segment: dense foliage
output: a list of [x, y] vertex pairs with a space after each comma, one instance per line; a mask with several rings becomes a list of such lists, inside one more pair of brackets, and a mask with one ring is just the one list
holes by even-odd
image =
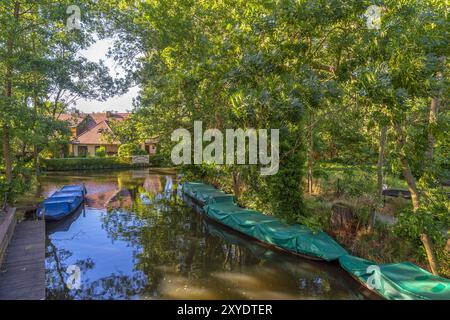
[[7, 0], [0, 3], [0, 124], [2, 135], [1, 171], [0, 184], [3, 189], [7, 189], [10, 197], [20, 192], [21, 188], [17, 188], [18, 184], [27, 185], [30, 178], [31, 168], [39, 172], [39, 156], [52, 156], [59, 157], [67, 153], [66, 147], [70, 134], [67, 124], [57, 120], [60, 114], [67, 111], [79, 98], [95, 99], [102, 100], [116, 93], [120, 93], [122, 81], [112, 79], [109, 75], [108, 68], [101, 63], [92, 62], [79, 55], [80, 51], [89, 47], [94, 41], [93, 26], [97, 16], [92, 0], [78, 1], [77, 5], [81, 7], [83, 14], [81, 30], [69, 30], [66, 25], [68, 16], [66, 9], [73, 3], [69, 1], [59, 1], [55, 3], [43, 0], [27, 1], [23, 0], [11, 1]]
[[128, 158], [132, 156], [139, 155], [147, 155], [147, 152], [140, 147], [139, 145], [132, 143], [126, 143], [119, 146], [118, 151], [118, 155], [119, 159], [123, 159]]
[[448, 8], [443, 1], [388, 0], [379, 4], [382, 16], [380, 28], [369, 28], [366, 11], [373, 1], [306, 0], [302, 1], [286, 0], [269, 2], [254, 0], [200, 1], [183, 0], [167, 1], [115, 1], [101, 2], [102, 9], [112, 17], [99, 31], [108, 34], [115, 31], [118, 40], [113, 51], [117, 59], [130, 66], [130, 75], [141, 84], [141, 94], [136, 106], [136, 131], [143, 136], [158, 136], [161, 143], [160, 151], [168, 155], [171, 149], [170, 133], [177, 128], [192, 129], [194, 120], [202, 120], [205, 128], [277, 128], [281, 129], [280, 172], [272, 177], [260, 177], [257, 169], [246, 166], [232, 166], [218, 167], [204, 164], [202, 169], [189, 167], [189, 173], [202, 173], [206, 179], [215, 180], [234, 192], [240, 199], [271, 213], [302, 221], [307, 213], [303, 209], [303, 176], [307, 178], [307, 192], [312, 195], [315, 185], [318, 163], [328, 161], [357, 165], [377, 165], [376, 175], [378, 179], [374, 197], [380, 199], [386, 173], [403, 177], [412, 195], [411, 208], [399, 218], [408, 217], [408, 223], [400, 223], [401, 231], [422, 242], [433, 272], [438, 272], [433, 243], [440, 251], [444, 246], [444, 233], [449, 225], [448, 198], [442, 195], [442, 189], [432, 187], [448, 174], [449, 114], [446, 103], [448, 95]]
[[106, 152], [106, 148], [103, 146], [101, 146], [97, 148], [96, 147], [95, 154], [98, 157], [105, 157], [107, 155]]

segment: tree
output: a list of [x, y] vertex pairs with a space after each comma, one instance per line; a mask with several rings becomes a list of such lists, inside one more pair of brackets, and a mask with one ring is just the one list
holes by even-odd
[[[364, 96], [376, 106], [379, 112], [385, 115], [395, 133], [397, 159], [411, 194], [412, 210], [414, 215], [421, 218], [415, 220], [414, 227], [424, 246], [432, 272], [438, 274], [438, 265], [434, 250], [432, 238], [438, 239], [438, 230], [443, 222], [441, 215], [428, 212], [430, 207], [425, 206], [427, 193], [419, 188], [417, 182], [431, 176], [436, 176], [433, 154], [434, 137], [430, 132], [438, 132], [441, 128], [436, 128], [434, 120], [436, 119], [436, 87], [448, 85], [436, 78], [436, 74], [446, 69], [440, 57], [448, 54], [447, 32], [444, 5], [443, 1], [427, 1], [420, 3], [413, 1], [406, 1], [402, 3], [387, 1], [384, 6], [383, 19], [383, 28], [379, 31], [367, 32], [358, 50], [360, 67], [356, 72], [358, 76], [356, 81], [362, 85], [361, 89]], [[428, 108], [423, 107], [431, 102], [431, 111], [427, 112]], [[401, 49], [408, 48], [407, 52]]]
[[2, 159], [4, 164], [5, 180], [11, 193], [13, 190], [12, 185], [18, 174], [30, 159], [27, 155], [31, 154], [37, 170], [39, 153], [53, 146], [58, 142], [67, 141], [68, 133], [56, 119], [60, 113], [64, 111], [80, 97], [92, 99], [103, 99], [121, 91], [123, 81], [113, 81], [103, 63], [92, 63], [77, 55], [79, 51], [88, 47], [93, 41], [92, 35], [93, 17], [98, 13], [94, 10], [95, 4], [90, 1], [79, 1], [78, 5], [82, 7], [83, 17], [82, 30], [67, 31], [65, 24], [67, 17], [66, 10], [70, 3], [69, 1], [60, 1], [57, 5], [44, 0], [30, 1], [18, 0], [2, 2], [0, 6], [0, 23], [2, 31], [0, 36], [0, 81], [2, 85], [0, 104], [0, 124], [2, 131]]

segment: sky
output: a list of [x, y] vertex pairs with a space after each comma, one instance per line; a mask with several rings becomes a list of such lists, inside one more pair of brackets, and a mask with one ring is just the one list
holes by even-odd
[[[132, 99], [138, 95], [138, 86], [132, 88], [125, 94], [121, 96], [116, 96], [105, 101], [100, 101], [80, 99], [77, 101], [75, 107], [81, 111], [86, 112], [95, 112], [110, 111], [125, 112], [132, 109]], [[108, 49], [112, 44], [112, 40], [108, 39], [103, 40], [99, 40], [86, 50], [80, 52], [80, 55], [86, 57], [89, 61], [97, 62], [101, 59], [104, 61], [105, 65], [109, 67], [111, 76], [117, 72], [120, 75], [122, 71], [120, 67], [116, 65], [112, 59], [108, 59], [106, 56]]]

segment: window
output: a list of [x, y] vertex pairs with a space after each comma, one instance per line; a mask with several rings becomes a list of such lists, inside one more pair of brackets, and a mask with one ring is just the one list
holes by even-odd
[[87, 146], [78, 146], [78, 156], [81, 157], [86, 157], [88, 153], [88, 149]]

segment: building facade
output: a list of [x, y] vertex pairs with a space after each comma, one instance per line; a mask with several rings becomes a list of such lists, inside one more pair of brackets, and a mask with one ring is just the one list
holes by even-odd
[[[69, 147], [69, 152], [70, 156], [78, 157], [95, 156], [97, 148], [104, 147], [108, 156], [112, 156], [117, 155], [119, 147], [122, 143], [114, 137], [110, 124], [113, 121], [126, 121], [131, 114], [125, 113], [103, 112], [105, 113], [83, 113], [61, 114], [58, 119], [64, 121], [68, 122], [72, 135]], [[151, 155], [156, 153], [156, 141], [152, 139], [147, 139], [140, 144], [142, 149]]]

